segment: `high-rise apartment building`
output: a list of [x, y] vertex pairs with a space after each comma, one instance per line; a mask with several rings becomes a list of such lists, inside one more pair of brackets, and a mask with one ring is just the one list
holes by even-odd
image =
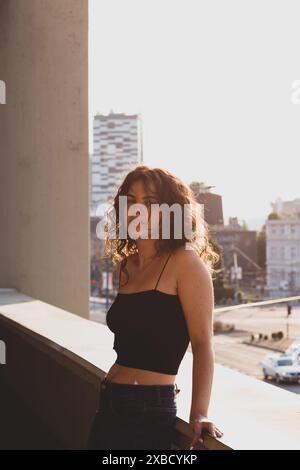
[[91, 194], [90, 198], [92, 214], [99, 204], [109, 202], [116, 192], [117, 188], [128, 172], [134, 168], [143, 161], [142, 140], [142, 124], [140, 114], [127, 115], [123, 113], [115, 113], [112, 111], [107, 115], [99, 114], [95, 115], [93, 125], [93, 131], [94, 151], [90, 158], [90, 186]]

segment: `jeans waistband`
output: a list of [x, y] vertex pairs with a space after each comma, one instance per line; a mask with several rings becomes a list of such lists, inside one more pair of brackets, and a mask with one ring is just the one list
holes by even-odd
[[173, 384], [157, 384], [153, 385], [139, 384], [131, 384], [112, 382], [105, 377], [101, 383], [101, 390], [109, 390], [116, 393], [120, 392], [121, 393], [133, 391], [132, 392], [138, 391], [138, 393], [155, 393], [155, 394], [159, 393], [160, 396], [168, 396], [172, 393], [179, 394], [180, 390], [177, 385], [177, 383]]

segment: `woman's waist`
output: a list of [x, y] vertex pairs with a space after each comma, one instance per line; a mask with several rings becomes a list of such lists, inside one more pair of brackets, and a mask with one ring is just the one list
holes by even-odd
[[179, 390], [176, 383], [172, 384], [157, 384], [153, 385], [125, 383], [115, 382], [108, 380], [106, 376], [101, 383], [101, 393], [112, 398], [114, 397], [118, 399], [123, 398], [140, 400], [138, 399], [162, 400], [160, 399], [170, 400], [174, 400]]
[[154, 371], [130, 367], [120, 364], [116, 362], [110, 369], [108, 373], [105, 378], [111, 383], [122, 385], [143, 385], [147, 387], [152, 386], [169, 386], [171, 390], [174, 387], [176, 379], [176, 375], [170, 374], [161, 373]]

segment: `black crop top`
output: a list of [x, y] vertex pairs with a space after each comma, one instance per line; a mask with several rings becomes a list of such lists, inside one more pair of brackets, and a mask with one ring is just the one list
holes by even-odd
[[179, 366], [186, 351], [190, 340], [187, 325], [182, 307], [178, 295], [165, 293], [156, 289], [160, 278], [170, 256], [170, 254], [161, 272], [154, 289], [131, 293], [118, 293], [106, 316], [106, 323], [110, 330], [115, 334], [113, 347], [118, 355], [115, 364], [173, 375], [177, 374]]

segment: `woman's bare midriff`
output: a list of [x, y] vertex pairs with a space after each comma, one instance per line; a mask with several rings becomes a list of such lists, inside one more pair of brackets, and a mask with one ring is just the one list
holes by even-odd
[[106, 376], [106, 379], [112, 382], [121, 383], [131, 384], [156, 385], [173, 384], [175, 383], [176, 375], [171, 375], [159, 373], [157, 372], [123, 366], [115, 363], [110, 369]]

